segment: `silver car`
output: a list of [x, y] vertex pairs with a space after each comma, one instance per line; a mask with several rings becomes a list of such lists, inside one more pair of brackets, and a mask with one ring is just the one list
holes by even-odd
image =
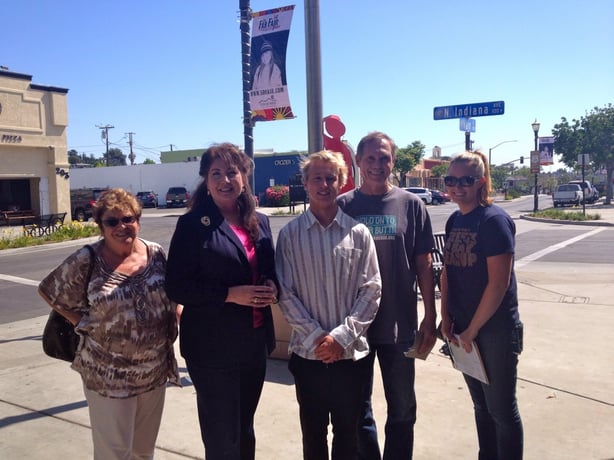
[[432, 204], [433, 199], [430, 190], [426, 188], [420, 187], [407, 187], [403, 189], [405, 190], [415, 194], [423, 200], [425, 204]]

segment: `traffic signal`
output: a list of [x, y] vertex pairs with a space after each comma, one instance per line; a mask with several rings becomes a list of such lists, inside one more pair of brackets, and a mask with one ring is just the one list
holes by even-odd
[[521, 156], [520, 159], [520, 164], [523, 164], [524, 162], [524, 156]]

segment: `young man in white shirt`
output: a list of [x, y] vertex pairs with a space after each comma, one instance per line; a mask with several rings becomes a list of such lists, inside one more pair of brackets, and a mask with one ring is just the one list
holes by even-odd
[[289, 368], [294, 377], [303, 439], [303, 458], [309, 460], [328, 459], [327, 435], [329, 419], [333, 426], [332, 460], [345, 460], [355, 458], [357, 451], [357, 428], [366, 389], [369, 383], [370, 365], [367, 359], [369, 348], [365, 335], [378, 310], [381, 288], [381, 282], [374, 242], [368, 229], [341, 211], [336, 202], [337, 196], [347, 177], [347, 168], [341, 154], [328, 151], [322, 151], [310, 155], [301, 165], [304, 184], [311, 204], [308, 210], [282, 228], [277, 239], [276, 267], [281, 288], [279, 303], [282, 311], [292, 328], [289, 350], [291, 354]]

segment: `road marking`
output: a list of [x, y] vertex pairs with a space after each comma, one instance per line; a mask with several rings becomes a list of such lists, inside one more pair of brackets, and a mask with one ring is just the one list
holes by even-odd
[[515, 269], [521, 268], [530, 263], [538, 259], [543, 257], [548, 254], [561, 249], [583, 239], [594, 235], [606, 229], [606, 227], [601, 227], [593, 230], [587, 233], [579, 235], [573, 238], [545, 248], [527, 256], [515, 262]]
[[37, 281], [29, 279], [13, 276], [0, 274], [0, 280], [8, 281], [20, 284], [38, 287], [41, 281]]

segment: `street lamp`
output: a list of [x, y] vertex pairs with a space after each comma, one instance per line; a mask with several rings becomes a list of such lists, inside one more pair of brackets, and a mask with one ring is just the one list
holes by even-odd
[[491, 151], [499, 146], [504, 144], [506, 143], [517, 142], [517, 140], [505, 140], [507, 141], [503, 141], [490, 148], [489, 149], [489, 154], [488, 158], [489, 168], [492, 167], [491, 158]]
[[[537, 169], [535, 169], [534, 180], [534, 206], [533, 213], [536, 213], [538, 210], [538, 181], [539, 161], [537, 164]], [[534, 133], [534, 151], [538, 151], [538, 135], [540, 124], [536, 119], [531, 125]]]

